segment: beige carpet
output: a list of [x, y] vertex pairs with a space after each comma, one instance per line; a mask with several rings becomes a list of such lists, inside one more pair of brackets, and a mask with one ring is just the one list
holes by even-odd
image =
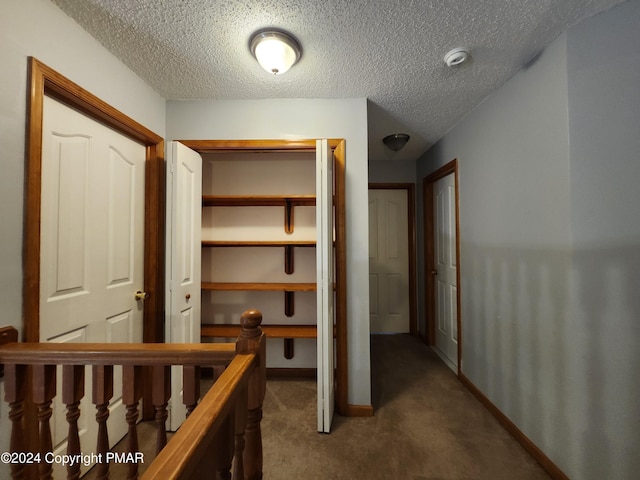
[[428, 348], [417, 339], [404, 335], [375, 335], [371, 340], [373, 404], [376, 414], [371, 418], [351, 418], [335, 417], [331, 434], [319, 434], [316, 430], [316, 389], [314, 380], [295, 380], [281, 379], [268, 381], [263, 420], [264, 476], [268, 480], [313, 479], [386, 479], [439, 480], [449, 479], [528, 480], [549, 478], [540, 467], [461, 384], [451, 370]]
[[[374, 480], [378, 479], [435, 480], [533, 480], [549, 478], [539, 466], [462, 385], [450, 369], [428, 348], [418, 340], [407, 335], [374, 335], [371, 339], [373, 403], [376, 415], [369, 418], [347, 418], [335, 416], [331, 435], [316, 433], [316, 385], [314, 379], [268, 379], [263, 424], [264, 479], [269, 480]], [[145, 460], [151, 460], [156, 433], [152, 422], [139, 425], [140, 448], [145, 452]], [[124, 465], [112, 469], [110, 479], [125, 478]], [[95, 477], [95, 469], [83, 478], [89, 480]], [[123, 441], [115, 450], [124, 449]]]

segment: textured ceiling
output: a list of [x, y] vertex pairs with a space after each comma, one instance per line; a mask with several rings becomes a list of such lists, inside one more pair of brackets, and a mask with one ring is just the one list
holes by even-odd
[[[349, 98], [364, 97], [369, 98], [369, 159], [374, 160], [417, 158], [496, 88], [500, 86], [571, 25], [622, 2], [615, 0], [221, 0], [51, 0], [167, 99]], [[286, 29], [298, 38], [303, 48], [302, 60], [283, 76], [271, 76], [262, 70], [249, 52], [248, 41], [254, 31], [271, 26]], [[471, 62], [449, 69], [442, 60], [446, 52], [460, 46], [469, 47]], [[380, 142], [383, 136], [397, 132], [410, 133], [411, 141], [401, 152], [391, 152]]]

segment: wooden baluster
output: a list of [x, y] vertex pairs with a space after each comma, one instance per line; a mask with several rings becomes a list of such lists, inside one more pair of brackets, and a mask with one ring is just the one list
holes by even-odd
[[98, 433], [96, 453], [101, 460], [96, 467], [97, 474], [96, 477], [99, 480], [108, 479], [109, 475], [109, 465], [106, 461], [106, 454], [109, 449], [109, 443], [107, 427], [107, 422], [109, 415], [109, 402], [113, 395], [113, 365], [94, 365], [92, 369], [93, 377], [92, 383], [93, 385], [92, 400], [94, 405], [96, 405], [96, 420], [98, 424]]
[[215, 383], [225, 370], [227, 366], [228, 365], [216, 365], [212, 367], [213, 373], [213, 382]]
[[170, 374], [170, 366], [153, 366], [152, 395], [152, 402], [155, 409], [156, 435], [156, 456], [167, 443], [166, 426], [166, 421], [168, 417], [168, 412], [167, 407], [171, 389]]
[[262, 417], [262, 407], [266, 390], [266, 354], [264, 337], [261, 329], [262, 315], [259, 311], [251, 310], [244, 312], [241, 318], [242, 332], [236, 343], [236, 350], [238, 354], [256, 353], [258, 364], [249, 379], [247, 401], [247, 422], [245, 438], [245, 448], [243, 456], [245, 479], [250, 480], [257, 480], [262, 478], [262, 445], [260, 424]]
[[[35, 365], [33, 368], [33, 399], [37, 409], [37, 415], [39, 426], [38, 432], [39, 438], [39, 451], [43, 459], [47, 453], [53, 451], [52, 442], [52, 435], [49, 421], [52, 415], [52, 401], [56, 394], [56, 365]], [[52, 464], [43, 461], [38, 464], [39, 478], [42, 480], [52, 478]]]
[[[63, 365], [63, 372], [62, 395], [62, 402], [66, 405], [67, 411], [66, 417], [68, 425], [67, 455], [79, 455], [81, 451], [78, 429], [78, 419], [80, 415], [79, 405], [84, 395], [85, 381], [85, 367], [82, 365]], [[80, 478], [80, 473], [81, 463], [77, 462], [72, 465], [67, 465], [67, 479], [71, 479], [76, 480]]]
[[232, 465], [234, 448], [233, 443], [235, 422], [235, 418], [232, 411], [226, 418], [223, 424], [217, 434], [213, 444], [214, 444], [219, 455], [217, 457], [217, 473], [216, 480], [231, 480], [231, 469]]
[[[126, 407], [126, 421], [128, 425], [127, 446], [127, 452], [136, 454], [139, 450], [137, 431], [137, 422], [139, 415], [139, 409], [138, 411], [139, 402], [142, 397], [143, 388], [142, 375], [142, 366], [125, 365], [123, 368], [123, 402]], [[127, 480], [138, 479], [138, 466], [137, 462], [127, 462]]]
[[260, 423], [262, 419], [262, 408], [248, 409], [247, 416], [247, 424], [245, 434], [245, 449], [243, 457], [245, 473], [245, 479], [250, 480], [257, 480], [262, 479], [262, 447]]
[[247, 423], [247, 388], [241, 393], [236, 403], [234, 416], [235, 422], [235, 438], [234, 467], [233, 478], [242, 480], [245, 478], [244, 473], [244, 466], [243, 457], [245, 446], [245, 431]]
[[[6, 364], [4, 385], [5, 391], [5, 400], [9, 406], [9, 418], [11, 422], [10, 452], [25, 452], [25, 443], [24, 432], [22, 423], [24, 412], [24, 404], [27, 380], [27, 366], [23, 365]], [[10, 464], [11, 474], [11, 478], [16, 480], [25, 478], [25, 465], [18, 462]]]
[[215, 448], [209, 451], [195, 463], [194, 467], [190, 474], [185, 477], [177, 477], [175, 478], [200, 479], [213, 479], [218, 480], [216, 475], [219, 456], [219, 451]]
[[195, 366], [183, 365], [183, 402], [187, 408], [186, 417], [188, 417], [197, 405], [200, 397], [200, 366]]

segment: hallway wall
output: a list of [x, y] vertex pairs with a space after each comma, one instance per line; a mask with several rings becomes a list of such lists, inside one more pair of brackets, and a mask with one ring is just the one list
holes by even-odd
[[638, 349], [640, 301], [636, 293], [639, 287], [640, 231], [637, 214], [640, 167], [637, 127], [640, 117], [638, 54], [628, 48], [639, 45], [640, 1], [632, 0], [569, 30], [476, 109], [417, 162], [417, 181], [455, 157], [459, 160], [461, 244], [462, 372], [532, 441], [571, 479], [631, 478], [640, 467], [640, 444], [637, 433], [640, 366]]
[[369, 183], [416, 183], [416, 161], [404, 161], [370, 160], [368, 163]]
[[[27, 106], [27, 57], [33, 56], [158, 134], [164, 137], [165, 101], [85, 31], [48, 0], [1, 0], [0, 5], [0, 91], [0, 141], [2, 145], [2, 173], [0, 177], [0, 245], [0, 308], [2, 315], [0, 326], [12, 325], [20, 330], [22, 325], [22, 264], [26, 110]], [[6, 426], [7, 418], [6, 405], [3, 400], [0, 404], [0, 451], [7, 451], [10, 428]], [[8, 465], [0, 465], [0, 478], [8, 478]], [[3, 384], [0, 380], [0, 397], [4, 399]]]
[[574, 478], [636, 478], [640, 469], [640, 355], [640, 218], [640, 54], [640, 0], [631, 0], [609, 12], [590, 19], [570, 31], [567, 39], [571, 194], [571, 222], [573, 242], [571, 273], [571, 314], [569, 327], [576, 355], [572, 356], [564, 388], [568, 394], [567, 403], [577, 420], [570, 435], [572, 467], [581, 474]]
[[0, 82], [0, 139], [3, 145], [2, 166], [3, 170], [0, 179], [0, 217], [3, 227], [0, 233], [0, 241], [3, 247], [0, 251], [0, 305], [3, 315], [0, 325], [10, 324], [21, 328], [22, 246], [26, 112], [27, 104], [27, 57], [33, 56], [161, 136], [164, 136], [165, 101], [138, 77], [70, 18], [48, 0], [1, 0], [0, 5]]

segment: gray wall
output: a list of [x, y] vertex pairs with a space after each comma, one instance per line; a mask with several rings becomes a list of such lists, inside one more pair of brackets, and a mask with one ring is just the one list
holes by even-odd
[[[48, 0], [0, 0], [0, 142], [2, 146], [2, 172], [0, 176], [0, 246], [0, 312], [0, 326], [13, 325], [21, 330], [22, 318], [22, 268], [24, 175], [27, 74], [27, 57], [32, 55], [158, 134], [164, 137], [165, 101], [75, 23]], [[10, 427], [6, 425], [7, 417], [6, 405], [3, 400], [0, 404], [0, 451], [7, 451]], [[0, 465], [0, 478], [8, 478], [8, 465]], [[4, 399], [3, 384], [0, 380], [0, 398]]]
[[416, 179], [416, 161], [387, 161], [381, 160], [379, 161], [369, 161], [369, 165], [368, 170], [370, 183], [415, 183]]
[[638, 478], [640, 468], [640, 130], [640, 1], [632, 0], [607, 13], [591, 19], [570, 31], [567, 38], [570, 136], [571, 219], [573, 239], [572, 277], [572, 313], [569, 326], [573, 334], [572, 350], [576, 351], [568, 368], [569, 374], [564, 387], [571, 395], [567, 401], [576, 420], [570, 436], [572, 470], [580, 473], [574, 478]]
[[3, 313], [0, 324], [21, 326], [22, 248], [24, 166], [27, 79], [27, 56], [33, 56], [160, 135], [164, 135], [165, 101], [74, 22], [48, 0], [1, 0], [0, 5], [0, 91], [0, 138], [2, 147], [2, 174], [0, 178], [0, 218], [2, 222], [0, 258], [0, 308]]
[[589, 20], [566, 33], [476, 109], [417, 162], [417, 176], [420, 187], [422, 178], [455, 157], [459, 159], [463, 373], [572, 479], [632, 478], [640, 468], [638, 385], [640, 370], [637, 341], [639, 336], [640, 300], [632, 294], [639, 289], [640, 238], [638, 181], [640, 177], [638, 127], [640, 123], [639, 56], [631, 47], [639, 45], [640, 2], [635, 0]]

